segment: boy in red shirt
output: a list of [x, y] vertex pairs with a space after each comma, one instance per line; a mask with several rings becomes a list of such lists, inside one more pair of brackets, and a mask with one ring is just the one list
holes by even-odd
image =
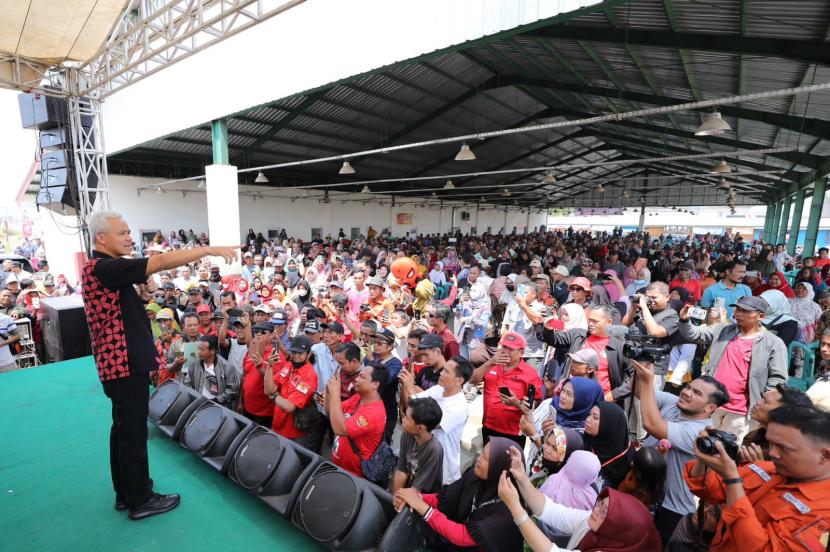
[[[360, 477], [364, 476], [360, 464], [362, 459], [367, 460], [374, 454], [382, 439], [386, 420], [386, 411], [378, 389], [388, 380], [388, 373], [385, 367], [377, 362], [363, 368], [355, 383], [357, 393], [341, 404], [340, 393], [340, 379], [338, 373], [329, 379], [326, 386], [325, 406], [335, 437], [332, 447], [332, 460], [334, 464]], [[356, 448], [360, 456], [354, 452]]]

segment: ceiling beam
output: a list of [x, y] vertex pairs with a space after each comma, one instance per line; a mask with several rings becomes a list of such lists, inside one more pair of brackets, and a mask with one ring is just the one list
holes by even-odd
[[830, 42], [825, 42], [823, 37], [818, 40], [801, 40], [766, 37], [743, 37], [734, 35], [647, 30], [632, 28], [616, 29], [606, 26], [591, 26], [555, 24], [527, 32], [524, 36], [547, 39], [559, 39], [613, 43], [653, 47], [721, 52], [729, 54], [740, 54], [778, 57], [826, 65], [830, 64]]

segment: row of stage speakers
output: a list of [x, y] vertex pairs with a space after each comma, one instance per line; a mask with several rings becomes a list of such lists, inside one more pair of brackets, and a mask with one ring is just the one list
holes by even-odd
[[162, 432], [233, 481], [328, 550], [335, 551], [370, 551], [408, 552], [422, 549], [424, 545], [422, 522], [406, 508], [399, 515], [394, 511], [391, 495], [385, 490], [343, 470], [314, 453], [236, 413], [205, 398], [195, 391], [174, 380], [169, 380], [155, 389], [149, 400], [149, 420]]

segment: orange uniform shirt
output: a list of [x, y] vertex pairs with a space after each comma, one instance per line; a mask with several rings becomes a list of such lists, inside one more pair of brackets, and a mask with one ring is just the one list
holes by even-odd
[[[724, 506], [721, 518], [709, 551], [716, 552], [825, 552], [830, 534], [830, 480], [797, 483], [788, 481], [784, 476], [776, 475], [773, 462], [760, 462], [739, 467], [746, 495], [729, 507]], [[695, 461], [690, 461], [685, 468], [685, 479], [692, 493], [711, 504], [726, 504], [726, 489], [720, 477], [709, 471], [705, 477], [690, 477], [690, 471]]]

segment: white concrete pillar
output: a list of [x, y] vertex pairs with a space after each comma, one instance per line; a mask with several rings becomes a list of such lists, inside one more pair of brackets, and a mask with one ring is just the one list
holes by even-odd
[[236, 166], [215, 164], [205, 167], [209, 240], [212, 245], [238, 245], [242, 243], [242, 231], [240, 227], [239, 196], [237, 170]]

